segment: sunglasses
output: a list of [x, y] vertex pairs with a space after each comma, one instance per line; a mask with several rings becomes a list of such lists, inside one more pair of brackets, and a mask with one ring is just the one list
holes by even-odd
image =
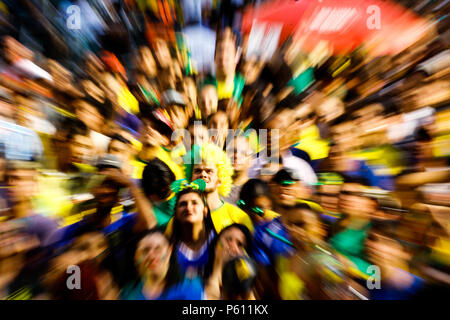
[[[254, 206], [250, 208], [250, 212], [251, 211], [255, 214], [261, 217], [265, 216], [264, 215], [264, 210], [261, 208], [257, 206]], [[245, 207], [245, 203], [242, 199], [237, 201], [237, 205], [241, 208], [243, 208]]]

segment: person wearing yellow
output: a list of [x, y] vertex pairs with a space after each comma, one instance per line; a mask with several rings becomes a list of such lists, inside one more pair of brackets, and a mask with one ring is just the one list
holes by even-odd
[[37, 210], [43, 214], [53, 218], [57, 218], [62, 225], [73, 222], [74, 211], [76, 204], [90, 197], [89, 192], [86, 187], [90, 177], [97, 170], [90, 163], [89, 159], [92, 158], [92, 141], [88, 133], [88, 130], [85, 124], [79, 120], [68, 119], [59, 129], [52, 142], [55, 154], [57, 157], [55, 170], [41, 170], [38, 180], [39, 192], [33, 200]]
[[221, 196], [225, 197], [229, 195], [232, 183], [233, 168], [229, 159], [224, 151], [212, 144], [207, 143], [200, 146], [195, 144], [191, 151], [184, 157], [186, 178], [192, 180], [201, 179], [206, 182], [206, 187], [205, 191], [207, 203], [211, 211], [211, 219], [218, 234], [225, 227], [234, 223], [239, 223], [245, 225], [250, 231], [254, 230], [253, 224], [249, 216], [243, 211], [234, 205], [221, 200]]
[[243, 186], [249, 179], [248, 175], [248, 171], [251, 165], [252, 157], [251, 146], [250, 148], [249, 140], [244, 136], [236, 136], [227, 146], [227, 150], [232, 156], [232, 160], [234, 168], [233, 182], [230, 194], [228, 197], [224, 198], [225, 201], [234, 204], [236, 204], [239, 199], [239, 195]]
[[147, 162], [156, 158], [157, 158], [166, 163], [175, 175], [177, 180], [184, 178], [184, 174], [182, 164], [181, 157], [185, 152], [183, 147], [178, 149], [176, 142], [172, 140], [173, 128], [172, 124], [161, 109], [155, 109], [150, 105], [144, 103], [140, 105], [141, 111], [141, 119], [143, 123], [142, 134], [142, 148], [139, 153], [137, 158], [141, 163], [133, 174], [133, 178], [138, 179], [142, 179], [142, 172]]

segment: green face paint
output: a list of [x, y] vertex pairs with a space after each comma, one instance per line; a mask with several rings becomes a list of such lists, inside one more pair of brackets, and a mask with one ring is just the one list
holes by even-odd
[[264, 211], [259, 207], [254, 207], [251, 209], [253, 210], [251, 211], [257, 215], [262, 217], [264, 215]]
[[282, 180], [280, 184], [284, 186], [285, 185], [292, 185], [296, 183], [296, 181], [290, 180]]

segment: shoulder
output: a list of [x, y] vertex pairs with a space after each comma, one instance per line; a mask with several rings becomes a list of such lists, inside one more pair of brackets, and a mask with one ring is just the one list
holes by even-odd
[[177, 285], [173, 286], [168, 290], [164, 296], [164, 299], [169, 300], [204, 300], [204, 288], [202, 283], [198, 277], [193, 279], [186, 279]]
[[124, 286], [120, 293], [120, 296], [122, 300], [143, 300], [144, 298], [143, 294], [142, 293], [142, 283], [140, 282], [134, 281]]

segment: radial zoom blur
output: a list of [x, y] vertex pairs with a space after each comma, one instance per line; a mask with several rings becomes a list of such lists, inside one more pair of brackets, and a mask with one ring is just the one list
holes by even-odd
[[396, 0], [179, 0], [0, 0], [0, 300], [404, 300], [448, 298], [450, 282], [450, 98], [449, 1]]

